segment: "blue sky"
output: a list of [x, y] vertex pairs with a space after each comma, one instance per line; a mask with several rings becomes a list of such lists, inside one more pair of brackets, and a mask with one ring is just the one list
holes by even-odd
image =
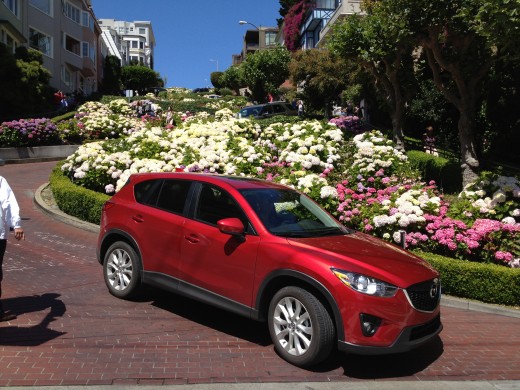
[[195, 88], [210, 85], [210, 73], [217, 70], [217, 59], [219, 71], [224, 71], [231, 65], [232, 55], [241, 53], [243, 37], [247, 29], [255, 29], [249, 25], [239, 25], [239, 20], [245, 20], [257, 26], [276, 26], [276, 20], [279, 16], [280, 0], [109, 0], [92, 0], [93, 11], [98, 19], [103, 18], [130, 21], [150, 21], [156, 38], [155, 59], [154, 69], [161, 74], [162, 78], [166, 77], [167, 87], [178, 87]]

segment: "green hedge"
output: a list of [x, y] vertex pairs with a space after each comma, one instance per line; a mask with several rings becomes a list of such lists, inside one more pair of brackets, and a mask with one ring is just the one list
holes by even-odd
[[110, 196], [80, 187], [74, 184], [62, 173], [61, 168], [63, 162], [61, 162], [53, 170], [49, 179], [50, 186], [57, 205], [61, 211], [82, 220], [96, 224], [100, 224], [102, 206], [110, 197]]
[[460, 165], [458, 161], [450, 160], [445, 158], [432, 155], [421, 151], [411, 150], [406, 153], [408, 157], [410, 164], [421, 173], [424, 180], [427, 181], [434, 180], [439, 188], [440, 188], [446, 193], [459, 193], [462, 189], [462, 178]]
[[514, 269], [495, 264], [479, 263], [449, 258], [429, 253], [418, 251], [413, 252], [431, 264], [440, 272], [443, 292], [450, 295], [477, 300], [483, 302], [511, 306], [520, 306], [520, 269]]

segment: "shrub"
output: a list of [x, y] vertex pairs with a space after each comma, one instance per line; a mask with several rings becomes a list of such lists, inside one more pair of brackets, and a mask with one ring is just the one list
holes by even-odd
[[58, 145], [62, 144], [59, 133], [57, 130], [56, 126], [50, 119], [44, 118], [39, 119], [21, 119], [17, 121], [3, 122], [0, 126], [0, 146], [5, 147], [18, 147], [37, 146]]
[[56, 202], [60, 210], [67, 214], [82, 220], [96, 224], [100, 223], [101, 212], [103, 204], [111, 197], [104, 194], [75, 185], [62, 173], [61, 168], [62, 162], [55, 167], [52, 172], [49, 180], [51, 189]]
[[420, 172], [423, 179], [428, 182], [433, 180], [441, 190], [446, 193], [459, 193], [462, 189], [462, 180], [460, 172], [460, 164], [456, 161], [450, 160], [420, 151], [409, 151], [406, 153], [412, 167], [416, 169]]
[[520, 269], [510, 269], [498, 265], [477, 263], [463, 260], [458, 260], [420, 251], [413, 251], [418, 255], [432, 264], [440, 273], [443, 292], [454, 296], [473, 299], [488, 303], [516, 306], [520, 306]]

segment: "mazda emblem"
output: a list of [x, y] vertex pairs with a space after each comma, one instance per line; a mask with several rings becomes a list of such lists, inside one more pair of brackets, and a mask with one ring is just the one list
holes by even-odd
[[433, 284], [431, 285], [430, 292], [430, 296], [431, 298], [435, 298], [438, 292], [438, 284], [439, 282], [437, 278], [433, 280]]

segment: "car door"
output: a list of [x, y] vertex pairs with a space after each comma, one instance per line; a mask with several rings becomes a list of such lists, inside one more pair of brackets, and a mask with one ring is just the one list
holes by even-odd
[[144, 182], [136, 185], [135, 194], [138, 205], [131, 216], [131, 234], [135, 237], [140, 249], [144, 271], [163, 274], [177, 278], [179, 274], [180, 252], [180, 245], [183, 234], [183, 226], [186, 219], [183, 215], [191, 185], [191, 181], [165, 179], [167, 180], [156, 180], [152, 183]]
[[193, 219], [187, 219], [184, 225], [184, 235], [181, 246], [182, 266], [181, 264], [182, 278], [193, 286], [251, 307], [255, 267], [260, 239], [256, 234], [246, 234], [245, 239], [227, 234], [221, 233], [217, 226], [217, 221], [224, 218], [236, 217], [242, 220], [246, 228], [249, 223], [244, 213], [232, 196], [221, 188], [210, 184], [202, 184], [197, 204], [194, 210]]

